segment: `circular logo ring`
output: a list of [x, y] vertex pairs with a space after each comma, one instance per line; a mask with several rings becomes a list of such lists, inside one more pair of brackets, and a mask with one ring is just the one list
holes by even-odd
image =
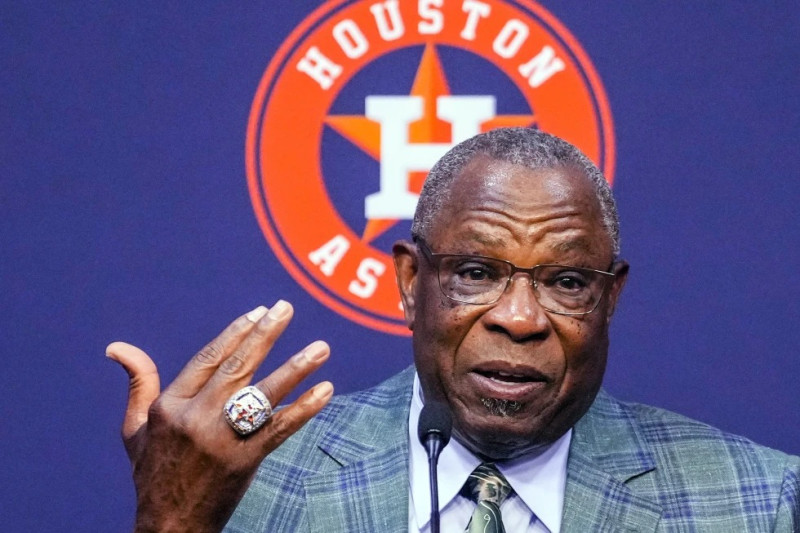
[[[575, 144], [597, 163], [611, 182], [614, 173], [615, 145], [611, 115], [604, 89], [586, 53], [566, 28], [544, 8], [529, 0], [465, 0], [445, 5], [439, 0], [408, 2], [397, 0], [333, 0], [322, 5], [299, 24], [279, 48], [259, 83], [248, 121], [246, 144], [247, 181], [254, 211], [265, 238], [282, 265], [303, 288], [329, 308], [358, 324], [391, 334], [407, 335], [387, 245], [377, 245], [382, 235], [410, 218], [427, 169], [452, 145], [476, 133], [502, 126], [532, 126], [553, 133]], [[334, 152], [346, 144], [368, 162], [360, 166]], [[494, 77], [503, 88], [482, 87], [481, 81]], [[416, 72], [403, 68], [412, 56]]]

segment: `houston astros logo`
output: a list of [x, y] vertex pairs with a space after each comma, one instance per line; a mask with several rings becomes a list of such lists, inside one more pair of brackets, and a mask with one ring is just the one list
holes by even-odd
[[579, 146], [612, 179], [614, 168], [614, 140], [610, 114], [604, 90], [586, 54], [567, 30], [547, 11], [530, 0], [334, 0], [323, 4], [297, 27], [274, 55], [257, 89], [247, 128], [246, 161], [249, 190], [259, 225], [280, 262], [300, 285], [331, 309], [364, 326], [395, 334], [407, 334], [389, 253], [392, 240], [407, 237], [417, 198], [427, 171], [451, 146], [480, 132], [502, 126], [530, 126], [551, 132]]

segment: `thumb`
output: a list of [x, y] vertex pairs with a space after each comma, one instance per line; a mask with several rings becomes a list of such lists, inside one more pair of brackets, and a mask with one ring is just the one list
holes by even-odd
[[122, 435], [124, 443], [129, 449], [133, 438], [137, 433], [140, 427], [147, 422], [149, 407], [160, 394], [160, 382], [157, 369], [150, 357], [142, 350], [132, 345], [122, 342], [113, 342], [106, 349], [106, 355], [121, 365], [129, 375], [129, 398], [122, 428]]

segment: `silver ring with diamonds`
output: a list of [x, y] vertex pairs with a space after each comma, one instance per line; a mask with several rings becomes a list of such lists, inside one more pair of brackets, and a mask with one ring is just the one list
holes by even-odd
[[269, 401], [261, 391], [254, 386], [247, 386], [234, 393], [225, 405], [224, 410], [226, 421], [239, 435], [246, 436], [256, 431], [267, 422], [272, 415], [273, 410]]

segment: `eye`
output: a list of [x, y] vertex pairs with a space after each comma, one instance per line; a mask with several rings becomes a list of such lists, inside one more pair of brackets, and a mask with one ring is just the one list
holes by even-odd
[[573, 271], [561, 271], [556, 273], [548, 280], [547, 284], [558, 290], [565, 292], [579, 292], [585, 290], [589, 285], [589, 281], [584, 273]]
[[475, 283], [494, 282], [498, 279], [499, 275], [496, 268], [490, 265], [473, 260], [464, 261], [455, 266], [453, 271], [460, 281], [467, 283]]
[[484, 269], [478, 268], [474, 268], [459, 274], [463, 277], [467, 278], [472, 281], [482, 281], [488, 278], [488, 273]]

